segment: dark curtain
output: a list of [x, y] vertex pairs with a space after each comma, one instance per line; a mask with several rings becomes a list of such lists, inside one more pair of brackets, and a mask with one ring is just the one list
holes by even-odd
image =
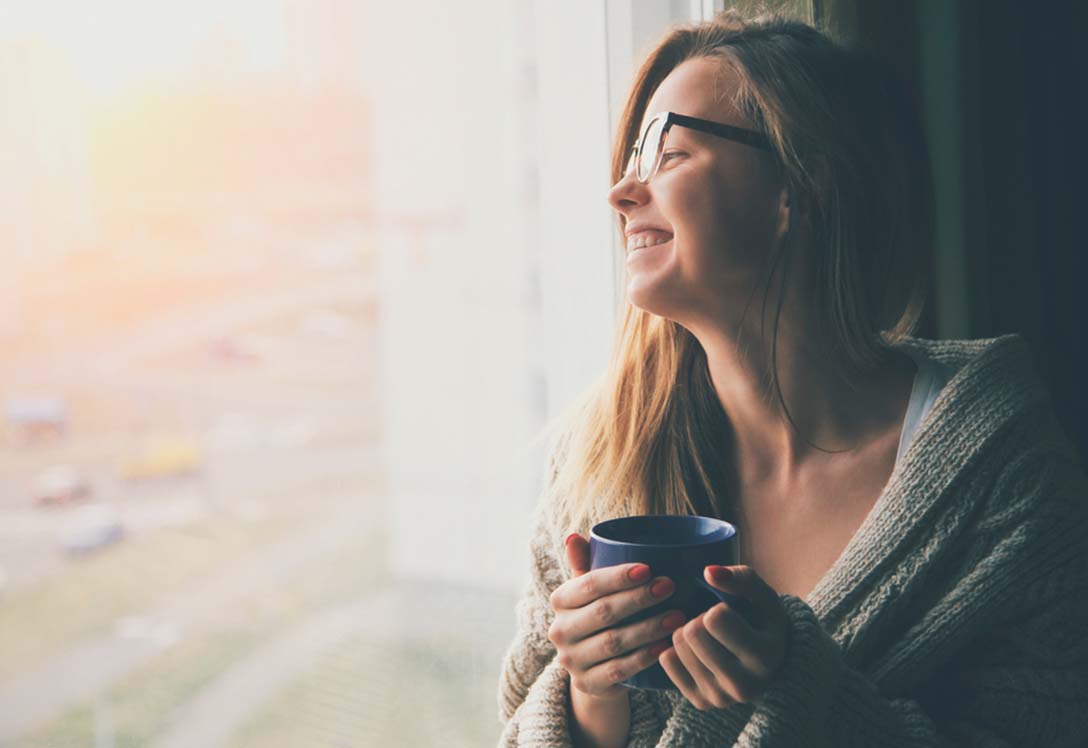
[[1085, 325], [1088, 321], [1086, 242], [1081, 228], [1085, 218], [1085, 137], [1088, 132], [1085, 99], [1088, 95], [1085, 56], [1079, 48], [1088, 29], [1088, 3], [1070, 2], [1032, 5], [1004, 0], [813, 0], [813, 19], [843, 40], [870, 47], [889, 59], [914, 88], [924, 112], [934, 165], [938, 233], [933, 264], [935, 293], [920, 334], [933, 337], [991, 337], [1012, 332], [1022, 334], [1032, 348], [1038, 368], [1050, 390], [1059, 419], [1084, 458], [1088, 455], [1088, 399], [1082, 389], [1088, 378]]

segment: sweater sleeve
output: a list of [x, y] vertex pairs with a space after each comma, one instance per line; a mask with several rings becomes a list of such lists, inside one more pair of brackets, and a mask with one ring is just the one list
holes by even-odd
[[[498, 743], [501, 748], [513, 748], [532, 745], [536, 748], [573, 748], [569, 719], [570, 682], [568, 673], [557, 661], [555, 648], [548, 637], [548, 630], [555, 616], [549, 601], [551, 593], [569, 577], [569, 569], [559, 558], [559, 543], [546, 514], [541, 510], [536, 515], [530, 541], [530, 578], [516, 607], [517, 631], [503, 661], [498, 690], [499, 717], [504, 727]], [[657, 707], [648, 694], [632, 689], [630, 694], [632, 721], [628, 739], [630, 748], [650, 748], [656, 745], [662, 724]]]

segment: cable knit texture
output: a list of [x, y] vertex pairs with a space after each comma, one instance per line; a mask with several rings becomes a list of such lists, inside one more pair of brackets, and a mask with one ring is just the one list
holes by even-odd
[[[680, 693], [631, 689], [630, 747], [647, 748], [944, 746], [1029, 747], [1088, 746], [1088, 484], [1078, 458], [1055, 420], [1051, 400], [1034, 371], [1028, 347], [1018, 335], [985, 340], [936, 341], [910, 337], [900, 344], [949, 366], [954, 371], [865, 521], [807, 600], [780, 595], [792, 625], [786, 659], [768, 689], [755, 702], [699, 711]], [[575, 529], [543, 504], [534, 515], [529, 583], [517, 607], [518, 629], [504, 659], [498, 694], [502, 747], [572, 748], [569, 714], [569, 678], [546, 634], [553, 617], [548, 595], [571, 576], [561, 539]]]

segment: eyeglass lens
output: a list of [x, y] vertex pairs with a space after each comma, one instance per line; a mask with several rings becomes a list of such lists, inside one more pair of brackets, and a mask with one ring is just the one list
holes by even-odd
[[641, 142], [636, 176], [639, 180], [644, 182], [649, 179], [656, 164], [661, 144], [665, 121], [665, 117], [655, 117], [649, 124]]

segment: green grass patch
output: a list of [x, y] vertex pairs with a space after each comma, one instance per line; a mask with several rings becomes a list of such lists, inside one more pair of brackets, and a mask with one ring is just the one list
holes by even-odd
[[297, 518], [277, 517], [259, 522], [220, 519], [133, 537], [88, 557], [73, 560], [70, 568], [33, 586], [17, 590], [5, 598], [0, 609], [0, 678], [5, 680], [87, 636], [99, 634], [109, 629], [119, 617], [143, 612], [184, 583], [211, 572], [229, 560], [281, 536], [297, 525]]
[[46, 748], [81, 748], [94, 744], [96, 708], [108, 713], [117, 748], [148, 746], [165, 727], [171, 713], [237, 662], [317, 610], [368, 594], [386, 574], [383, 568], [385, 545], [377, 535], [368, 533], [301, 569], [284, 583], [238, 599], [212, 629], [198, 632], [137, 670], [90, 703], [75, 707], [34, 733], [24, 745]]
[[469, 748], [493, 744], [499, 737], [493, 683], [497, 683], [498, 673], [492, 662], [482, 663], [480, 655], [455, 642], [437, 643], [371, 640], [360, 636], [323, 658], [316, 668], [287, 689], [234, 738], [236, 748], [292, 748], [321, 745], [374, 746]]
[[166, 651], [152, 663], [136, 671], [127, 679], [98, 698], [96, 703], [81, 705], [44, 727], [20, 744], [37, 748], [84, 748], [95, 744], [96, 710], [108, 721], [113, 735], [115, 748], [145, 748], [162, 727], [165, 717], [179, 701], [197, 692], [233, 660], [248, 653], [257, 643], [251, 632], [239, 630], [216, 632], [197, 641], [187, 642]]

